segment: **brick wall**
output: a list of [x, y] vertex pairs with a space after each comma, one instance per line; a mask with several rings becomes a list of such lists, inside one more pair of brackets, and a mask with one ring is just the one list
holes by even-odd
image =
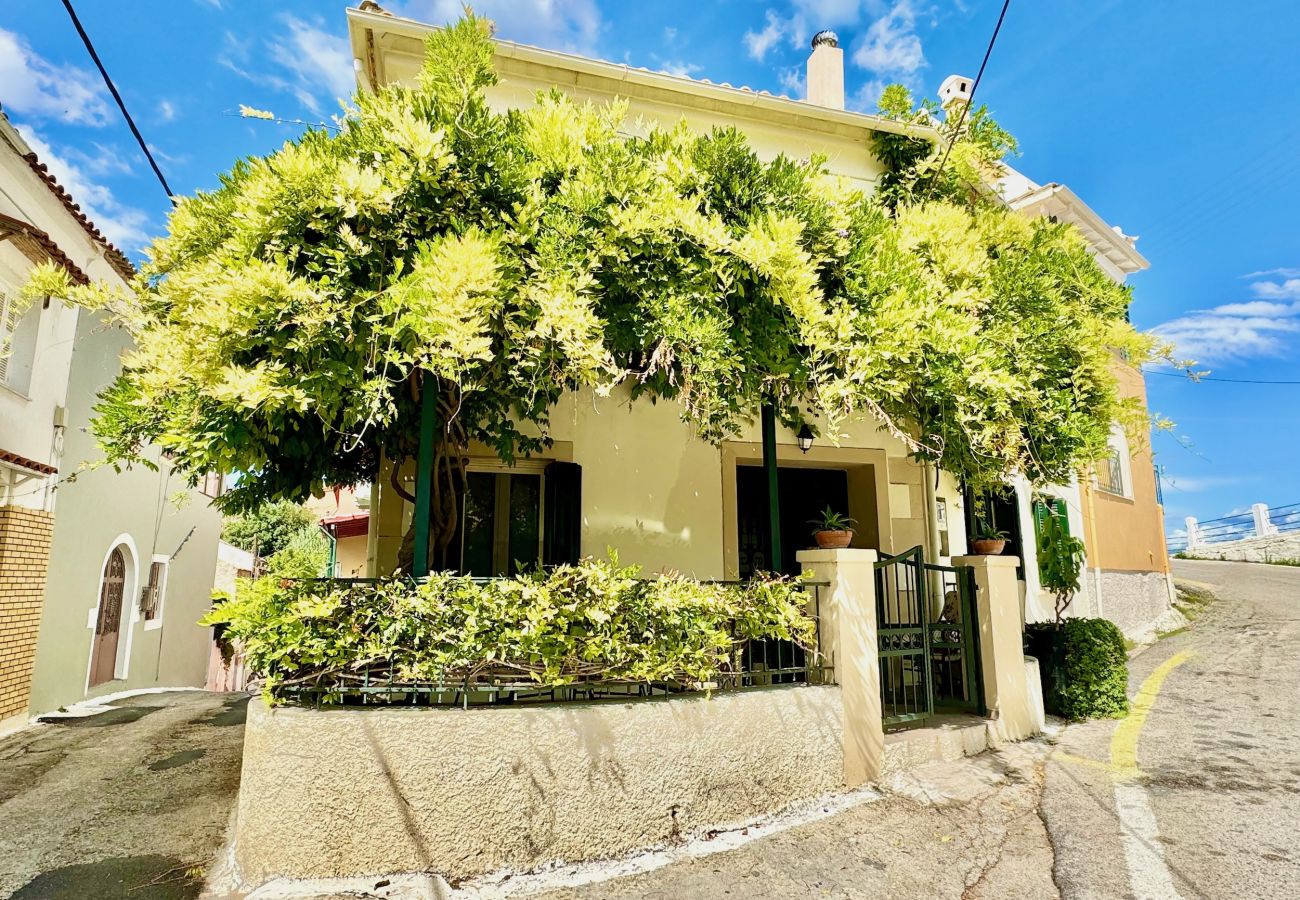
[[54, 521], [53, 513], [3, 505], [0, 509], [0, 720], [25, 712], [28, 705]]

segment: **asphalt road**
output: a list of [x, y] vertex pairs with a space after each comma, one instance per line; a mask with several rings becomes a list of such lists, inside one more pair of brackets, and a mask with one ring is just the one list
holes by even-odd
[[[1115, 722], [1095, 722], [1068, 727], [1047, 766], [1042, 811], [1055, 847], [1055, 879], [1064, 898], [1296, 898], [1300, 890], [1300, 568], [1238, 563], [1176, 561], [1175, 576], [1211, 585], [1218, 598], [1188, 630], [1168, 637], [1138, 656], [1131, 665], [1130, 694], [1160, 682], [1144, 724], [1138, 720], [1122, 729]], [[1135, 737], [1137, 772], [1115, 765], [1124, 742]]]
[[94, 716], [38, 725], [0, 739], [0, 896], [22, 900], [174, 900], [199, 896], [205, 868], [220, 846], [238, 788], [246, 697], [196, 692], [139, 695], [114, 702], [114, 709]]

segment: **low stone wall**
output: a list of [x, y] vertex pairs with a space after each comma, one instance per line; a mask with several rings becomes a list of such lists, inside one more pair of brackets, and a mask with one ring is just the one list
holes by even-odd
[[1126, 637], [1142, 640], [1151, 637], [1154, 631], [1169, 627], [1173, 596], [1169, 577], [1164, 573], [1146, 572], [1101, 571], [1100, 576], [1100, 604], [1102, 615], [1116, 624]]
[[1186, 555], [1192, 558], [1233, 561], [1258, 562], [1271, 562], [1279, 560], [1293, 560], [1300, 559], [1300, 531], [1269, 536], [1249, 538], [1237, 541], [1203, 544], [1187, 550]]
[[320, 878], [431, 871], [454, 880], [504, 869], [527, 870], [555, 860], [573, 861], [614, 856], [720, 826], [733, 825], [839, 788], [845, 778], [841, 689], [834, 686], [787, 686], [723, 694], [634, 702], [458, 709], [304, 709], [250, 704], [233, 851], [237, 879], [249, 888], [277, 877]]

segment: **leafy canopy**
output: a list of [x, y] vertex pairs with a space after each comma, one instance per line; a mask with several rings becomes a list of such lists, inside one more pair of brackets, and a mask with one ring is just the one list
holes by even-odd
[[[1129, 293], [1106, 278], [1071, 227], [1012, 215], [968, 187], [980, 168], [1009, 147], [1009, 137], [983, 116], [957, 140], [945, 176], [932, 188], [937, 148], [918, 137], [876, 147], [888, 169], [876, 198], [831, 175], [822, 159], [762, 161], [735, 129], [704, 133], [627, 122], [624, 104], [581, 104], [556, 91], [507, 114], [489, 110], [482, 92], [495, 81], [487, 22], [470, 16], [430, 37], [418, 83], [357, 95], [337, 134], [312, 130], [269, 156], [242, 160], [211, 191], [181, 200], [128, 296], [97, 285], [78, 289], [53, 267], [40, 270], [29, 289], [111, 311], [135, 340], [120, 377], [102, 396], [94, 429], [110, 460], [141, 461], [145, 444], [160, 445], [193, 479], [210, 470], [246, 473], [222, 501], [231, 510], [374, 478], [382, 456], [399, 461], [415, 455], [421, 391], [438, 389], [439, 470], [479, 440], [507, 460], [545, 445], [549, 410], [566, 391], [629, 384], [634, 395], [673, 400], [708, 441], [734, 433], [769, 401], [789, 425], [811, 416], [832, 441], [850, 416], [874, 415], [914, 451], [978, 487], [1020, 470], [1036, 481], [1065, 481], [1079, 465], [1100, 455], [1121, 405], [1110, 368], [1115, 347], [1139, 361], [1151, 346], [1125, 322]], [[901, 117], [905, 97], [888, 93]]]
[[310, 509], [288, 501], [276, 501], [263, 504], [244, 514], [227, 519], [222, 527], [222, 539], [236, 546], [264, 557], [269, 557], [283, 548], [302, 530], [316, 531], [316, 516]]

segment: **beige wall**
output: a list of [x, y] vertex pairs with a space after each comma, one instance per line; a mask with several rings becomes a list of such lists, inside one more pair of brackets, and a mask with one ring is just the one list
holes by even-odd
[[[76, 480], [62, 484], [56, 493], [56, 516], [31, 698], [32, 713], [46, 712], [93, 695], [154, 686], [202, 686], [206, 677], [211, 629], [198, 626], [196, 621], [210, 608], [221, 517], [200, 492], [187, 490], [183, 479], [172, 475], [168, 464], [154, 456], [161, 468], [155, 473], [139, 465], [119, 473], [107, 466], [80, 471]], [[129, 343], [123, 331], [107, 328], [99, 316], [82, 315], [78, 324], [70, 382], [64, 468], [72, 472], [103, 457], [88, 428], [97, 395], [120, 370], [120, 355]], [[94, 623], [104, 562], [114, 545], [123, 545], [127, 563], [122, 620], [120, 678], [88, 691], [87, 686]], [[137, 613], [140, 593], [154, 557], [170, 558], [161, 618], [145, 623]], [[185, 498], [179, 507], [172, 499], [178, 494]]]
[[429, 871], [460, 879], [505, 868], [528, 869], [553, 861], [610, 857], [717, 827], [741, 823], [795, 801], [833, 791], [842, 781], [840, 691], [831, 686], [799, 686], [641, 702], [459, 709], [355, 709], [328, 712], [250, 704], [235, 833], [235, 862], [246, 887], [277, 877], [335, 877]]
[[[680, 418], [680, 407], [670, 402], [630, 401], [629, 388], [623, 387], [603, 399], [586, 390], [564, 398], [553, 411], [549, 433], [556, 442], [545, 458], [572, 461], [582, 465], [582, 554], [603, 558], [609, 549], [618, 551], [621, 561], [642, 566], [646, 573], [675, 570], [705, 580], [738, 576], [735, 466], [761, 461], [759, 426], [754, 422], [734, 439], [716, 447], [702, 440]], [[922, 468], [905, 457], [906, 448], [872, 420], [860, 419], [846, 424], [837, 445], [822, 437], [806, 455], [798, 449], [793, 431], [778, 427], [778, 457], [781, 465], [844, 468], [850, 473], [850, 513], [864, 525], [854, 544], [893, 553], [927, 541]], [[372, 552], [378, 574], [391, 573], [411, 507], [392, 490], [385, 468], [372, 491]], [[408, 461], [406, 477], [414, 470]]]
[[[1086, 479], [1083, 488], [1083, 501], [1085, 508], [1085, 540], [1088, 544], [1090, 567], [1109, 572], [1169, 572], [1169, 562], [1164, 536], [1163, 508], [1158, 503], [1152, 453], [1148, 439], [1130, 446], [1131, 497], [1121, 497], [1098, 490]], [[1146, 390], [1142, 372], [1118, 361], [1114, 366], [1122, 396], [1139, 398], [1146, 407]]]

